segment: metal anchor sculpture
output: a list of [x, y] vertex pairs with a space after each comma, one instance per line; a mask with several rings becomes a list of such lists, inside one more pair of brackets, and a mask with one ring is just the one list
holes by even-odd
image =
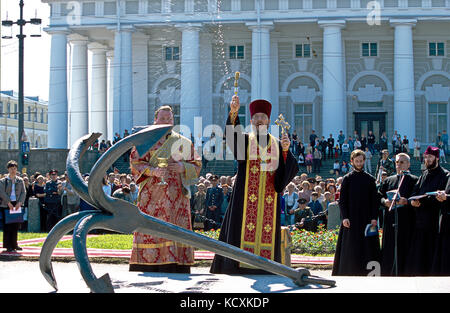
[[315, 276], [311, 276], [309, 271], [303, 268], [295, 269], [253, 254], [236, 247], [193, 232], [142, 213], [137, 206], [123, 200], [111, 197], [105, 195], [102, 188], [102, 179], [109, 167], [124, 153], [135, 146], [139, 154], [142, 155], [164, 136], [171, 132], [172, 126], [164, 125], [153, 125], [134, 134], [127, 136], [105, 152], [95, 164], [90, 173], [89, 185], [84, 181], [79, 171], [79, 162], [86, 150], [102, 134], [96, 133], [80, 138], [73, 146], [68, 155], [66, 164], [68, 177], [73, 188], [83, 200], [87, 202], [98, 210], [77, 212], [66, 217], [56, 224], [47, 237], [42, 248], [39, 261], [41, 273], [54, 289], [58, 289], [51, 262], [51, 255], [59, 240], [66, 234], [73, 230], [73, 248], [76, 261], [81, 274], [90, 290], [97, 293], [115, 292], [108, 273], [98, 279], [93, 272], [89, 260], [86, 245], [86, 239], [90, 230], [97, 229], [102, 229], [125, 233], [139, 232], [153, 235], [214, 252], [237, 261], [246, 263], [269, 272], [290, 278], [297, 286], [304, 286], [308, 284], [316, 284], [334, 286], [336, 281], [323, 279]]

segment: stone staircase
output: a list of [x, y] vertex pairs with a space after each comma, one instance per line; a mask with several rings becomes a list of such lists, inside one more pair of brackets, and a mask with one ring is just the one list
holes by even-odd
[[[213, 161], [203, 162], [201, 171], [199, 175], [204, 176], [208, 173], [212, 173], [221, 176], [234, 176], [237, 170], [237, 163], [233, 160], [211, 160]], [[329, 173], [333, 169], [334, 159], [322, 160], [322, 165], [319, 173], [312, 173], [307, 176], [314, 177], [319, 174], [323, 178], [334, 178], [335, 174]], [[118, 169], [120, 173], [130, 173], [129, 161], [125, 161], [121, 156], [114, 165]], [[414, 159], [413, 155], [410, 153], [411, 162], [411, 166], [410, 170], [412, 174], [419, 176], [421, 175], [421, 162]], [[376, 169], [380, 156], [376, 152], [371, 161], [372, 175], [376, 176]], [[450, 171], [450, 163], [440, 163], [443, 167]], [[306, 172], [306, 167], [301, 165], [298, 175]]]

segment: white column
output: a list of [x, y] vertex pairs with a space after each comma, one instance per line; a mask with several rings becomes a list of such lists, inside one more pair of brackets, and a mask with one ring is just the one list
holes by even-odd
[[414, 70], [413, 47], [413, 38], [412, 29], [418, 20], [391, 20], [391, 25], [395, 28], [394, 33], [394, 130], [397, 130], [400, 135], [406, 135], [410, 142], [410, 146], [415, 136], [415, 106], [414, 83]]
[[76, 140], [89, 133], [88, 122], [88, 72], [87, 65], [88, 63], [87, 48], [88, 41], [84, 38], [78, 35], [74, 35], [69, 39], [72, 47], [71, 64], [71, 71], [70, 82], [71, 86], [70, 91], [69, 116], [69, 139], [70, 147]]
[[66, 29], [57, 30], [55, 29], [46, 30], [51, 36], [50, 72], [48, 114], [48, 148], [61, 149], [68, 149], [68, 115], [67, 86], [67, 36], [70, 32]]
[[119, 133], [123, 138], [124, 130], [127, 129], [130, 133], [133, 125], [133, 103], [132, 80], [132, 33], [135, 29], [131, 27], [127, 28], [123, 27], [120, 31], [116, 31], [115, 36], [114, 61], [114, 91], [113, 110], [114, 114], [113, 121], [113, 133]]
[[107, 61], [107, 78], [108, 76], [107, 83], [107, 139], [112, 141], [114, 136], [113, 127], [113, 102], [114, 92], [113, 87], [114, 87], [113, 83], [114, 77], [113, 65], [114, 61], [114, 50], [110, 50], [106, 53]]
[[329, 134], [333, 134], [336, 139], [340, 130], [346, 131], [345, 117], [346, 113], [345, 85], [343, 72], [344, 68], [343, 63], [343, 48], [341, 30], [345, 25], [345, 21], [319, 21], [319, 26], [323, 28], [323, 97], [322, 120], [322, 135], [328, 138]]
[[194, 130], [194, 117], [201, 116], [200, 103], [200, 60], [199, 37], [199, 32], [201, 28], [201, 24], [191, 24], [187, 25], [178, 25], [182, 32], [181, 63], [181, 89], [180, 112], [180, 124], [188, 127], [192, 133]]
[[106, 57], [106, 47], [98, 43], [94, 43], [88, 46], [92, 54], [91, 78], [90, 101], [89, 133], [99, 132], [103, 134], [99, 139], [100, 141], [107, 138], [107, 80]]
[[148, 119], [148, 46], [149, 36], [142, 33], [135, 33], [133, 36], [132, 60], [133, 64], [132, 66], [133, 76], [133, 126], [141, 126], [151, 124], [153, 123], [153, 118], [150, 122]]
[[273, 28], [273, 22], [261, 22], [260, 25], [253, 23], [245, 23], [252, 31], [252, 55], [251, 96], [251, 100], [264, 99], [270, 102], [271, 100], [271, 66], [270, 57], [271, 53], [270, 44], [270, 32]]

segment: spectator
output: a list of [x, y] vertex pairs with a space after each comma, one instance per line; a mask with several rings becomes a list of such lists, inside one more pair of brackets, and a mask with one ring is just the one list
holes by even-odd
[[105, 176], [102, 181], [102, 185], [103, 193], [104, 191], [105, 195], [110, 196], [112, 195], [112, 191], [111, 186], [108, 182]]
[[446, 130], [443, 130], [441, 138], [442, 143], [443, 141], [444, 149], [444, 153], [447, 154], [448, 150], [448, 138], [449, 138], [447, 133]]
[[45, 206], [47, 210], [47, 222], [46, 224], [47, 228], [47, 232], [51, 230], [56, 224], [59, 220], [62, 214], [61, 209], [61, 202], [62, 186], [61, 181], [58, 180], [58, 170], [49, 170], [50, 180], [46, 182], [45, 189]]
[[348, 163], [344, 160], [343, 162], [342, 160], [341, 171], [342, 175], [343, 175], [347, 174], [350, 170]]
[[102, 140], [99, 147], [99, 152], [102, 153], [106, 152], [106, 151], [108, 148], [106, 143], [105, 140]]
[[404, 138], [402, 142], [402, 152], [407, 153], [409, 153], [409, 140], [408, 140], [406, 135], [404, 135]]
[[344, 136], [342, 129], [339, 133], [338, 137], [339, 149], [341, 152], [342, 155], [342, 145], [344, 144], [345, 140], [345, 134]]
[[367, 145], [372, 155], [374, 155], [375, 151], [374, 149], [375, 147], [375, 135], [374, 135], [372, 130], [369, 130], [367, 140]]
[[364, 170], [369, 173], [372, 174], [372, 166], [371, 164], [372, 154], [367, 146], [365, 149], [365, 157]]
[[204, 217], [206, 206], [206, 187], [203, 183], [199, 183], [197, 186], [198, 190], [194, 195], [192, 202], [191, 209], [192, 219], [192, 228], [195, 229], [203, 229], [204, 227]]
[[381, 151], [385, 149], [388, 149], [388, 141], [387, 137], [386, 132], [383, 132], [381, 136], [380, 135], [379, 146], [379, 151]]
[[442, 141], [442, 137], [441, 132], [438, 132], [435, 142], [436, 146], [437, 146], [440, 144], [438, 143]]
[[130, 188], [128, 185], [123, 185], [120, 189], [116, 190], [113, 194], [113, 197], [124, 200], [128, 202], [132, 203], [131, 193]]
[[302, 182], [301, 187], [302, 185], [302, 190], [298, 193], [299, 197], [304, 199], [309, 203], [311, 199], [312, 187], [308, 180], [306, 180]]
[[315, 147], [316, 143], [317, 135], [315, 134], [315, 130], [312, 130], [310, 135], [309, 138], [310, 143], [311, 147]]
[[311, 209], [314, 215], [317, 215], [321, 213], [323, 209], [322, 210], [322, 206], [319, 200], [318, 199], [318, 194], [317, 192], [313, 192], [311, 195], [311, 200], [308, 205]]
[[299, 196], [295, 191], [295, 184], [291, 182], [292, 183], [289, 183], [287, 187], [287, 192], [283, 195], [285, 204], [284, 208], [285, 216], [285, 221], [281, 220], [284, 226], [287, 225], [293, 225], [295, 222], [295, 210], [296, 210], [298, 206], [298, 202], [297, 201], [299, 197]]
[[313, 155], [310, 151], [309, 154], [308, 152], [305, 158], [305, 163], [308, 175], [309, 174], [313, 173], [312, 172], [313, 159]]
[[341, 147], [342, 151], [342, 161], [344, 161], [348, 162], [350, 158], [350, 145], [349, 145], [347, 140], [345, 140]]
[[[26, 196], [25, 186], [22, 178], [17, 175], [18, 164], [12, 160], [7, 163], [8, 174], [0, 180], [0, 195], [1, 203], [0, 208], [1, 208], [3, 217], [5, 217], [6, 211], [17, 211], [22, 209]], [[17, 250], [22, 250], [22, 248], [18, 246], [17, 239], [17, 235], [20, 223], [10, 223], [6, 224], [5, 218], [3, 218], [3, 247], [9, 252], [13, 252]]]
[[77, 193], [73, 190], [72, 186], [69, 181], [67, 173], [65, 173], [64, 176], [65, 180], [61, 183], [62, 185], [62, 197], [63, 201], [62, 204], [63, 206], [62, 217], [72, 214], [78, 211], [79, 211], [79, 206], [80, 198]]
[[393, 135], [392, 138], [393, 154], [397, 154], [396, 153], [395, 147], [397, 146], [398, 135], [396, 130], [395, 130]]
[[36, 180], [33, 185], [33, 192], [35, 197], [39, 200], [40, 222], [40, 231], [42, 232], [46, 232], [47, 230], [46, 224], [47, 222], [47, 211], [45, 207], [45, 180], [44, 176], [40, 175], [36, 176], [35, 174]]
[[220, 218], [221, 208], [224, 196], [222, 188], [218, 187], [218, 175], [211, 175], [211, 181], [212, 187], [207, 189], [206, 196], [206, 217], [207, 219], [205, 223], [205, 230], [216, 229], [220, 227]]
[[333, 171], [336, 177], [338, 177], [340, 174], [340, 165], [338, 160], [335, 160], [334, 164], [333, 165]]
[[442, 141], [440, 141], [437, 147], [439, 148], [440, 158], [439, 156], [440, 162], [445, 163], [447, 163], [446, 160], [445, 156], [444, 145]]
[[327, 140], [328, 154], [328, 158], [331, 159], [335, 156], [334, 155], [333, 150], [335, 141], [333, 137], [332, 138], [332, 134], [330, 134], [329, 138]]
[[353, 137], [351, 136], [350, 135], [348, 141], [350, 153], [354, 150], [354, 144], [355, 140], [351, 138]]
[[314, 148], [313, 161], [313, 170], [315, 173], [319, 173], [320, 172], [320, 168], [322, 156], [322, 154], [319, 150], [318, 148]]
[[229, 204], [231, 196], [231, 190], [228, 188], [230, 187], [227, 183], [221, 185], [223, 192], [223, 200], [220, 211], [220, 223], [222, 223], [223, 219]]
[[133, 204], [137, 204], [138, 197], [139, 191], [139, 189], [137, 185], [133, 182], [132, 182], [129, 184], [130, 188], [130, 193], [131, 199]]
[[413, 157], [418, 161], [420, 161], [420, 157], [421, 153], [420, 152], [421, 148], [419, 140], [416, 138], [414, 138], [414, 152]]
[[324, 136], [322, 136], [320, 141], [319, 144], [319, 150], [321, 153], [321, 158], [322, 160], [326, 160], [326, 155], [328, 144], [328, 143]]

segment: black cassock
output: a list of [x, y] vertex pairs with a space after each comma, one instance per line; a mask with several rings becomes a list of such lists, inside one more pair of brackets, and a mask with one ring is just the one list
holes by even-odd
[[[450, 276], [450, 200], [448, 197], [444, 204], [441, 208], [441, 220], [437, 243], [433, 260], [432, 271], [432, 275], [445, 276]], [[450, 180], [449, 180], [445, 189], [446, 194], [450, 194]]]
[[[228, 207], [223, 220], [219, 237], [219, 241], [225, 242], [237, 247], [241, 247], [241, 232], [244, 208], [243, 209], [247, 166], [247, 149], [249, 142], [249, 137], [247, 133], [236, 132], [234, 136], [234, 146], [230, 147], [238, 161], [238, 169], [236, 178]], [[289, 150], [285, 162], [282, 153], [281, 142], [278, 141], [279, 157], [278, 167], [275, 174], [274, 184], [275, 190], [278, 194], [276, 213], [275, 242], [274, 261], [281, 262], [281, 229], [280, 218], [281, 214], [280, 201], [280, 194], [291, 180], [295, 177], [299, 169], [295, 158]], [[245, 268], [239, 266], [239, 262], [216, 254], [210, 269], [210, 273], [236, 274], [271, 274], [262, 270]], [[237, 136], [243, 136], [241, 138], [245, 144], [245, 148], [238, 146], [240, 142]], [[227, 125], [231, 125], [230, 116], [227, 120]], [[235, 125], [239, 125], [239, 119], [237, 116]], [[258, 143], [263, 145], [263, 140], [258, 139]], [[267, 135], [266, 142], [269, 142], [269, 135]]]
[[350, 223], [350, 228], [346, 228], [341, 223], [336, 249], [332, 273], [332, 275], [347, 276], [365, 276], [379, 264], [380, 252], [379, 236], [365, 237], [364, 231], [367, 225], [371, 223], [371, 220], [377, 220], [380, 199], [378, 194], [374, 177], [363, 171], [359, 172], [354, 170], [344, 176], [341, 186], [339, 204], [342, 220], [349, 219]]
[[[401, 179], [402, 175], [394, 175], [387, 178], [382, 184], [380, 189], [381, 203], [385, 213], [384, 218], [383, 236], [382, 240], [381, 259], [381, 275], [386, 276], [395, 275], [394, 258], [395, 260], [395, 209], [389, 211], [388, 207], [384, 206], [384, 201], [388, 199], [386, 192], [397, 189]], [[414, 211], [411, 205], [397, 207], [398, 217], [397, 254], [397, 259], [398, 275], [405, 275], [405, 266], [407, 255], [409, 251], [412, 232], [414, 225]], [[405, 173], [405, 177], [400, 188], [400, 196], [408, 199], [412, 194], [414, 187], [418, 180], [417, 176]]]
[[[438, 201], [435, 196], [429, 196], [424, 198], [420, 199], [421, 207], [414, 208], [415, 216], [415, 225], [412, 236], [410, 248], [406, 262], [406, 274], [410, 276], [424, 276], [432, 274], [432, 269], [433, 257], [435, 253], [436, 243], [438, 235], [439, 223], [439, 214], [442, 208], [446, 205]], [[428, 192], [440, 190], [445, 190], [448, 180], [449, 172], [440, 166], [431, 170], [425, 170], [415, 186], [412, 196], [423, 195]]]

